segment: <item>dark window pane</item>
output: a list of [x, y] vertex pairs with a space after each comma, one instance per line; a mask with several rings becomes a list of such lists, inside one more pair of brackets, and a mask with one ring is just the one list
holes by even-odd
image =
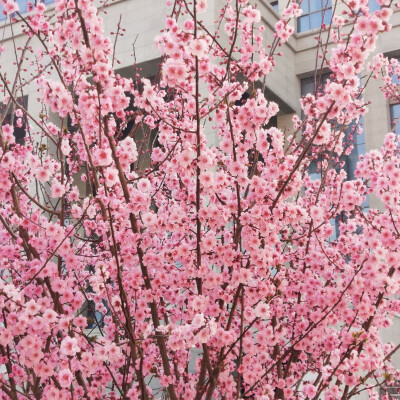
[[302, 79], [301, 82], [301, 95], [304, 96], [310, 93], [314, 95], [315, 87], [315, 81], [318, 87], [318, 93], [322, 90], [325, 85], [325, 84], [328, 78], [329, 80], [330, 73], [326, 73], [321, 75], [318, 73], [315, 79], [314, 76], [307, 78]]
[[318, 160], [313, 160], [309, 165], [309, 175], [312, 180], [322, 179], [321, 178], [321, 172], [318, 168]]
[[268, 129], [273, 127], [277, 128], [278, 127], [277, 122], [277, 116], [272, 116], [274, 117], [271, 117], [268, 123], [265, 127], [265, 129]]
[[306, 78], [301, 80], [301, 95], [304, 96], [309, 93], [313, 93], [314, 91], [314, 77], [309, 77], [311, 78]]
[[271, 1], [270, 4], [274, 9], [275, 11], [279, 12], [279, 4], [277, 0], [275, 1]]
[[24, 126], [22, 127], [17, 127], [17, 125], [14, 125], [14, 134], [16, 142], [17, 143], [22, 145], [23, 143], [24, 145], [24, 139], [26, 134], [26, 130]]
[[400, 381], [396, 381], [396, 382], [382, 386], [380, 390], [380, 399], [384, 399], [383, 395], [387, 396], [391, 400], [400, 399]]

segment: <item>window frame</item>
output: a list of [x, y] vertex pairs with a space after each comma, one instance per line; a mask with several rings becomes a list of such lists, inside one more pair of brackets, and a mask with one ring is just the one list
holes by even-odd
[[[312, 27], [311, 20], [312, 15], [320, 14], [321, 19], [320, 30], [323, 24], [328, 25], [326, 20], [327, 16], [327, 12], [331, 11], [330, 12], [331, 16], [330, 17], [330, 21], [332, 18], [332, 0], [302, 0], [300, 3], [300, 7], [303, 11], [302, 15], [297, 19], [297, 33], [302, 33], [310, 31], [319, 28], [317, 27]], [[319, 1], [321, 4], [321, 8], [313, 10], [310, 1]], [[308, 28], [304, 29], [301, 29], [301, 22], [305, 20], [306, 16], [308, 23]], [[307, 9], [301, 6], [306, 3], [307, 5]]]

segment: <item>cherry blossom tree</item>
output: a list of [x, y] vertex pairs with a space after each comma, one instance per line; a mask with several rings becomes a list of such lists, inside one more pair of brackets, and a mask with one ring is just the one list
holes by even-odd
[[[380, 388], [400, 377], [390, 361], [399, 344], [382, 342], [378, 332], [391, 324], [394, 313], [399, 312], [400, 244], [400, 155], [396, 134], [387, 133], [382, 147], [360, 158], [353, 181], [343, 170], [343, 156], [350, 154], [368, 106], [362, 95], [369, 79], [383, 79], [382, 95], [399, 100], [399, 93], [390, 76], [399, 73], [399, 63], [374, 52], [378, 35], [390, 29], [389, 19], [395, 6], [390, 0], [379, 0], [382, 9], [370, 14], [367, 0], [343, 1], [344, 11], [326, 28], [333, 46], [329, 52], [320, 35], [317, 49], [321, 58], [314, 80], [319, 83], [322, 68], [329, 68], [329, 79], [301, 100], [302, 116], [294, 116], [290, 134], [267, 124], [280, 111], [277, 104], [265, 97], [265, 78], [273, 69], [282, 44], [294, 33], [293, 20], [302, 13], [298, 3], [289, 2], [277, 24], [274, 36], [265, 40], [259, 9], [246, 0], [225, 0], [213, 33], [201, 21], [207, 0], [169, 2], [165, 28], [155, 40], [162, 55], [159, 73], [154, 82], [140, 77], [140, 71], [132, 78], [123, 78], [114, 71], [114, 43], [104, 35], [101, 17], [91, 0], [56, 0], [54, 16], [39, 2], [28, 15], [20, 13], [14, 0], [0, 0], [15, 25], [22, 24], [27, 46], [17, 49], [16, 75], [10, 77], [3, 64], [0, 75], [3, 100], [0, 123], [0, 306], [0, 355], [1, 359], [0, 392], [1, 399], [210, 399], [349, 399], [365, 391], [375, 400]], [[44, 112], [33, 116], [18, 99], [27, 85], [36, 85]], [[362, 209], [368, 195], [379, 197], [382, 209]], [[14, 131], [24, 126], [27, 133], [24, 143], [16, 143]], [[317, 165], [319, 179], [310, 179], [309, 164]], [[341, 219], [336, 236], [330, 221]], [[207, 137], [218, 138], [216, 146], [208, 144]], [[26, 75], [26, 58], [33, 60]]]

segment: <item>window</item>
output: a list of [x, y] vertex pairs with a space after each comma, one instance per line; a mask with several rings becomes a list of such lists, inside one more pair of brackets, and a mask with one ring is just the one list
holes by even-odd
[[319, 28], [324, 24], [327, 25], [330, 23], [332, 16], [332, 5], [331, 0], [302, 0], [301, 5], [300, 5], [303, 12], [302, 16], [298, 20], [298, 26], [297, 28], [298, 32], [304, 32], [312, 29]]
[[354, 146], [350, 154], [342, 156], [342, 160], [345, 163], [344, 168], [347, 174], [347, 177], [350, 181], [355, 179], [354, 171], [355, 173], [356, 165], [360, 156], [366, 153], [365, 138], [365, 134], [363, 129], [362, 132], [359, 136], [355, 131], [357, 128], [354, 123], [351, 123], [345, 131], [345, 136], [344, 140], [345, 144], [350, 142]]
[[[354, 146], [350, 154], [341, 156], [340, 160], [344, 162], [343, 168], [347, 175], [347, 180], [355, 180], [355, 175], [356, 165], [361, 155], [365, 154], [366, 150], [365, 141], [365, 134], [363, 129], [360, 134], [357, 134], [359, 126], [352, 122], [345, 128], [344, 147], [347, 143]], [[322, 90], [330, 74], [326, 73], [301, 80], [301, 95], [304, 96], [310, 93], [315, 93], [315, 83], [318, 88], [317, 92]], [[320, 163], [324, 159], [323, 154], [320, 154], [318, 158], [312, 161], [309, 166], [309, 175], [312, 180], [321, 179]], [[339, 233], [339, 221], [345, 216], [339, 215], [330, 221], [330, 223], [334, 229], [334, 231], [329, 240], [333, 240], [337, 238]], [[369, 208], [369, 199], [368, 195], [362, 205], [363, 209], [366, 210]], [[363, 119], [362, 118], [359, 123], [363, 127]], [[398, 113], [400, 118], [400, 103]], [[301, 118], [305, 118], [303, 114]]]
[[[16, 107], [13, 104], [8, 111], [5, 119], [4, 123], [8, 124], [12, 124], [14, 127], [14, 132], [15, 140], [17, 144], [24, 145], [25, 141], [27, 122], [25, 113], [22, 117], [18, 117], [15, 112], [18, 107]], [[29, 97], [25, 96], [18, 99], [18, 103], [26, 109], [27, 107], [28, 98]], [[13, 114], [13, 121], [10, 120]], [[0, 107], [0, 115], [2, 111]]]
[[[248, 174], [249, 178], [253, 172], [254, 173], [257, 169], [257, 165], [259, 161], [263, 163], [265, 162], [263, 157], [261, 153], [257, 153], [257, 164], [255, 164], [256, 158], [256, 154], [254, 150], [253, 149], [248, 151], [248, 157], [249, 163]], [[268, 123], [263, 125], [263, 129], [269, 129], [273, 127], [276, 128], [278, 127], [277, 122], [277, 116], [272, 116], [274, 117], [271, 117]], [[269, 144], [270, 148], [271, 148], [272, 139], [269, 134], [268, 136], [267, 134], [267, 140]], [[237, 100], [236, 103], [238, 102]]]
[[[326, 73], [324, 74], [318, 74], [311, 77], [302, 79], [301, 82], [301, 96], [305, 96], [308, 94], [315, 94], [315, 86], [317, 86], [318, 91], [322, 90], [330, 74]], [[309, 166], [309, 174], [311, 179], [315, 180], [322, 178], [318, 167], [318, 163], [322, 161], [322, 157], [318, 157], [320, 158], [312, 161]], [[301, 117], [304, 118], [303, 110]]]
[[[117, 119], [117, 130], [116, 139], [120, 141], [124, 140], [129, 135], [134, 139], [137, 147], [138, 155], [137, 161], [131, 167], [136, 169], [138, 173], [144, 172], [147, 168], [151, 167], [151, 153], [152, 149], [159, 146], [158, 139], [158, 128], [151, 129], [150, 127], [145, 124], [136, 125], [135, 118], [137, 109], [134, 105], [134, 96], [128, 93], [124, 93], [130, 97], [130, 103], [126, 110], [127, 113], [131, 113], [131, 115], [127, 117], [126, 124], [121, 126]], [[173, 99], [173, 91], [168, 90], [164, 100], [168, 101]], [[152, 76], [148, 78], [153, 84], [157, 76]], [[141, 86], [140, 84], [139, 91], [143, 90], [142, 84]], [[160, 121], [154, 121], [157, 123]]]
[[330, 73], [326, 73], [322, 74], [317, 73], [317, 74], [312, 76], [312, 77], [301, 79], [301, 96], [304, 96], [308, 94], [314, 94], [315, 90], [315, 85], [317, 85], [318, 91], [322, 90], [326, 82], [328, 78], [329, 80]]
[[[358, 127], [354, 123], [350, 123], [348, 127], [345, 130], [345, 134], [344, 143], [350, 143], [354, 146], [353, 149], [349, 155], [344, 155], [340, 158], [344, 163], [344, 170], [346, 171], [348, 179], [352, 180], [355, 179], [354, 173], [360, 156], [361, 155], [365, 154], [366, 150], [365, 141], [365, 134], [363, 129], [360, 135], [356, 134], [355, 131]], [[315, 81], [315, 77], [311, 77], [301, 80], [301, 95], [303, 96], [309, 93], [314, 93]], [[310, 175], [315, 179], [319, 179], [319, 175], [317, 172], [317, 159], [310, 164]], [[329, 76], [329, 74], [322, 74], [319, 79], [317, 78], [317, 82], [320, 81], [319, 88], [322, 89]], [[399, 109], [397, 117], [400, 117], [400, 103], [399, 105]], [[359, 123], [363, 125], [363, 118]]]
[[[105, 308], [105, 314], [96, 309], [96, 305], [94, 300], [89, 299], [93, 292], [91, 287], [88, 283], [85, 290], [87, 299], [83, 305], [80, 314], [87, 318], [87, 322], [88, 324], [85, 329], [93, 331], [97, 328], [103, 328], [105, 324], [104, 319], [110, 310], [106, 301], [102, 299], [102, 303]], [[93, 266], [88, 268], [93, 272], [94, 272]]]
[[399, 103], [397, 104], [390, 105], [390, 106], [391, 128], [396, 135], [400, 135], [400, 103]]
[[[391, 78], [392, 83], [398, 85], [400, 84], [400, 72], [398, 71], [399, 67], [395, 67], [397, 68], [394, 68], [392, 77]], [[393, 57], [395, 58], [391, 59], [392, 61], [395, 60], [400, 66], [400, 57]], [[393, 66], [397, 64], [392, 64]]]
[[322, 179], [321, 178], [320, 164], [322, 161], [322, 157], [320, 156], [316, 159], [312, 160], [309, 166], [309, 175], [312, 180]]
[[[343, 169], [344, 169], [347, 175], [347, 180], [352, 180], [356, 179], [355, 174], [356, 167], [359, 160], [360, 156], [366, 154], [365, 133], [363, 128], [360, 134], [357, 134], [359, 127], [352, 122], [347, 128], [345, 132], [344, 144], [350, 143], [354, 147], [349, 155], [344, 155], [340, 158], [344, 163]], [[367, 196], [361, 206], [366, 212], [369, 208], [369, 196]], [[359, 124], [362, 128], [364, 122], [363, 116], [360, 120]]]
[[[21, 14], [29, 11], [28, 7], [35, 4], [37, 2], [34, 0], [30, 0], [32, 1], [26, 0], [15, 0], [19, 7], [19, 11]], [[3, 11], [3, 8], [0, 4], [0, 21], [3, 21], [7, 19], [7, 15], [5, 15]], [[41, 0], [45, 5], [50, 4], [54, 2], [54, 0]]]

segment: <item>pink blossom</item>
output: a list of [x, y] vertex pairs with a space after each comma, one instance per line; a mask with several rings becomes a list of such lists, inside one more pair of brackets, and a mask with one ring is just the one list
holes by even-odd
[[4, 10], [8, 16], [12, 14], [19, 11], [19, 7], [17, 3], [12, 0], [6, 0], [3, 5]]
[[51, 194], [53, 198], [58, 198], [63, 196], [65, 192], [65, 186], [60, 183], [56, 181], [52, 183], [51, 190]]
[[36, 172], [37, 179], [41, 182], [46, 182], [50, 179], [51, 175], [49, 170], [47, 169], [49, 168], [39, 168]]
[[6, 346], [12, 343], [13, 339], [13, 336], [10, 330], [8, 329], [0, 328], [0, 343], [2, 346]]
[[63, 354], [69, 356], [73, 356], [80, 351], [80, 349], [77, 343], [77, 339], [76, 338], [72, 338], [67, 336], [62, 340], [60, 349]]
[[192, 55], [199, 58], [199, 59], [204, 58], [207, 52], [208, 48], [207, 42], [203, 39], [194, 39], [191, 43], [189, 48]]
[[187, 74], [187, 69], [186, 65], [183, 60], [177, 60], [170, 58], [163, 64], [163, 78], [167, 85], [175, 86], [185, 81]]
[[203, 186], [207, 188], [211, 187], [213, 185], [213, 181], [214, 181], [212, 172], [204, 171], [206, 172], [201, 173], [200, 177], [200, 181]]
[[15, 143], [15, 138], [13, 134], [14, 130], [14, 128], [12, 125], [6, 124], [1, 127], [1, 128], [4, 138], [7, 142], [11, 144]]
[[268, 318], [270, 314], [268, 305], [262, 302], [258, 304], [255, 309], [255, 314], [258, 318], [262, 318], [263, 319]]
[[118, 181], [119, 179], [118, 172], [119, 171], [115, 168], [110, 167], [106, 169], [104, 173], [105, 183], [106, 181], [107, 186], [111, 187], [115, 185]]
[[54, 310], [48, 309], [44, 312], [43, 317], [47, 322], [47, 323], [51, 323], [56, 321], [57, 317], [57, 313]]
[[314, 397], [317, 392], [317, 390], [315, 386], [311, 384], [306, 384], [305, 386], [304, 384], [303, 392], [306, 396], [306, 397], [310, 399], [314, 398]]
[[201, 13], [205, 12], [207, 8], [207, 0], [199, 0], [198, 2], [197, 0], [196, 7], [198, 12]]
[[189, 150], [185, 150], [178, 154], [178, 160], [179, 162], [182, 167], [187, 168], [188, 166], [193, 160], [195, 156], [195, 154], [193, 151]]
[[94, 153], [94, 157], [96, 161], [97, 165], [102, 166], [106, 166], [110, 165], [112, 161], [111, 150], [109, 149], [99, 149]]
[[316, 223], [320, 223], [323, 219], [323, 212], [321, 208], [321, 207], [315, 205], [310, 208], [310, 213], [311, 217]]
[[61, 387], [66, 388], [70, 386], [73, 380], [73, 376], [72, 372], [68, 369], [63, 369], [59, 371], [58, 376]]
[[192, 321], [192, 325], [194, 329], [196, 329], [202, 327], [204, 325], [205, 321], [203, 314], [196, 314]]

